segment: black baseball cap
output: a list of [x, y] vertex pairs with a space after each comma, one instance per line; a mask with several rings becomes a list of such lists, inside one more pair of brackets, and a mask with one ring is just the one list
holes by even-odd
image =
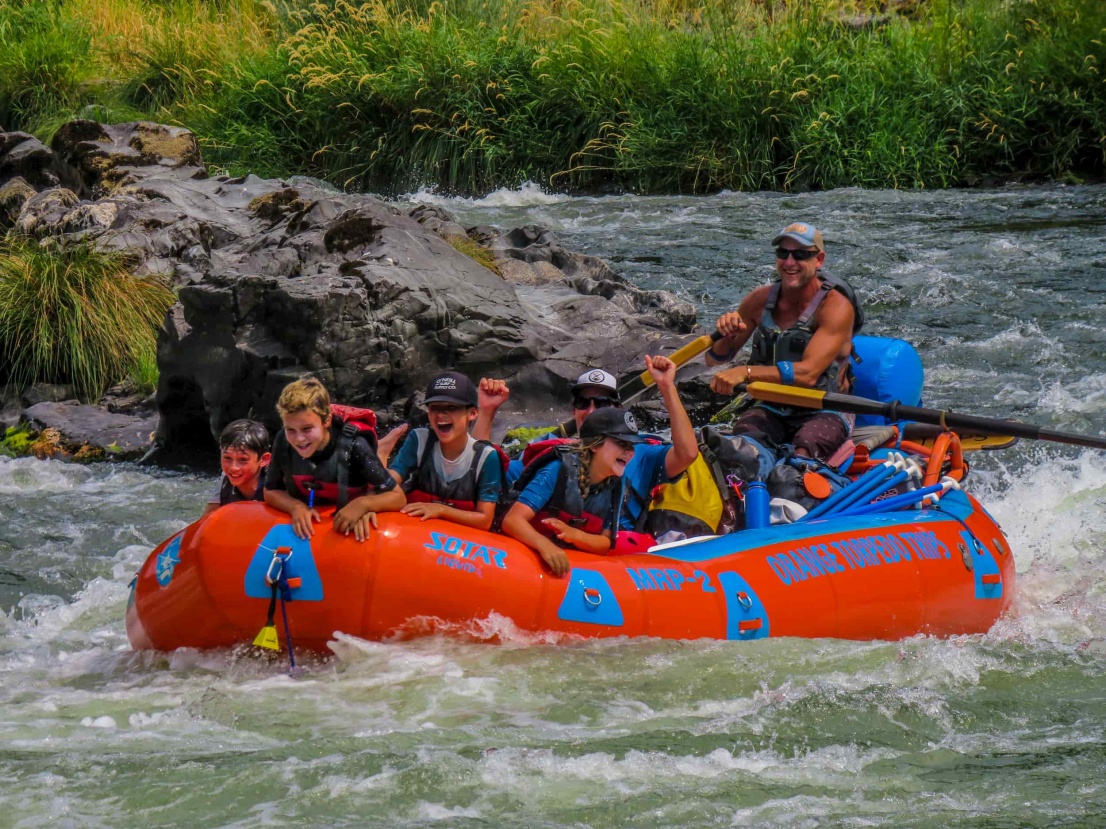
[[587, 441], [601, 436], [616, 438], [632, 444], [644, 443], [647, 439], [639, 434], [636, 422], [630, 411], [613, 407], [605, 407], [594, 411], [587, 416], [580, 428], [579, 433], [580, 440]]
[[478, 403], [477, 389], [469, 378], [460, 372], [445, 372], [432, 379], [426, 388], [424, 404], [429, 404], [438, 402], [449, 403], [469, 407], [476, 407]]

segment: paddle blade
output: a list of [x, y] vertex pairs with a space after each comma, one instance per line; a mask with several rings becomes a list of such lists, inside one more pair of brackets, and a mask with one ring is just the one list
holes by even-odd
[[278, 637], [275, 625], [270, 625], [261, 629], [261, 630], [253, 642], [253, 645], [264, 649], [273, 650], [279, 650], [280, 648]]
[[[1019, 438], [1007, 435], [973, 435], [961, 434], [960, 438], [962, 451], [966, 452], [983, 450], [988, 451], [1008, 448], [1018, 443]], [[931, 449], [936, 438], [925, 438], [914, 442]]]
[[767, 402], [813, 409], [822, 409], [826, 393], [818, 390], [786, 385], [764, 382], [752, 382], [746, 388], [747, 393], [755, 399]]

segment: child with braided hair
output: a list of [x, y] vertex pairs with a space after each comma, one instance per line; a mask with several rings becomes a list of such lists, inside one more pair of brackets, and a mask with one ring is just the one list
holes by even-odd
[[[529, 466], [515, 485], [520, 495], [503, 520], [503, 532], [532, 547], [558, 577], [569, 570], [569, 561], [562, 547], [571, 547], [586, 552], [603, 554], [615, 551], [619, 528], [627, 529], [623, 508], [628, 489], [622, 480], [639, 446], [648, 440], [639, 434], [633, 414], [620, 408], [606, 407], [593, 410], [580, 425], [578, 444], [558, 446], [546, 458], [544, 464]], [[699, 450], [692, 427], [674, 386], [676, 366], [668, 357], [645, 357], [646, 364], [669, 411], [673, 444], [650, 447], [657, 456], [653, 465], [662, 467], [665, 480], [678, 478], [696, 458]], [[651, 469], [642, 469], [642, 477], [655, 475]]]

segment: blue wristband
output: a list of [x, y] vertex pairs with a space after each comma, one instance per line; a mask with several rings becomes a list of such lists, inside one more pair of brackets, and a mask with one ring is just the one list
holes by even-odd
[[722, 362], [726, 361], [732, 358], [734, 352], [732, 349], [724, 355], [719, 355], [714, 349], [715, 347], [713, 343], [708, 353], [716, 360]]
[[781, 361], [776, 364], [776, 366], [781, 376], [782, 383], [790, 385], [794, 383], [794, 371], [792, 362]]

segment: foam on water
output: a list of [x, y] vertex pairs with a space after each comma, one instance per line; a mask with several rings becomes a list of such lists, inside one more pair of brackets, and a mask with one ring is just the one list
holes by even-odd
[[[206, 827], [321, 826], [797, 826], [1104, 825], [1106, 720], [1100, 702], [1106, 659], [1106, 459], [1096, 452], [1022, 442], [1012, 450], [973, 454], [970, 488], [1005, 528], [1019, 573], [1017, 612], [984, 635], [896, 642], [583, 640], [524, 632], [497, 614], [443, 631], [425, 619], [407, 633], [435, 633], [412, 641], [368, 642], [336, 632], [331, 658], [306, 658], [307, 675], [293, 680], [284, 661], [258, 659], [245, 650], [167, 654], [130, 653], [122, 624], [129, 580], [150, 549], [197, 515], [214, 481], [120, 466], [0, 459], [0, 493], [5, 499], [0, 590], [1, 813], [16, 827], [193, 825]], [[606, 257], [641, 285], [675, 285], [712, 313], [772, 273], [765, 231], [807, 214], [831, 230], [836, 271], [853, 279], [873, 309], [873, 333], [895, 333], [919, 343], [927, 368], [927, 401], [1097, 434], [1106, 405], [1098, 296], [1049, 277], [1047, 269], [1089, 244], [1081, 230], [1060, 238], [1009, 228], [1010, 217], [1052, 228], [1056, 211], [1100, 217], [1106, 198], [1075, 188], [1001, 190], [968, 194], [846, 191], [824, 194], [724, 194], [697, 200], [621, 197], [572, 199], [520, 189], [479, 200], [439, 200], [468, 221], [512, 226], [534, 221], [564, 230], [567, 245]]]
[[568, 196], [549, 192], [534, 182], [526, 182], [516, 188], [499, 188], [480, 198], [441, 195], [434, 187], [424, 187], [411, 194], [401, 196], [399, 200], [416, 204], [431, 204], [451, 209], [466, 207], [487, 208], [511, 208], [558, 204], [570, 201]]

